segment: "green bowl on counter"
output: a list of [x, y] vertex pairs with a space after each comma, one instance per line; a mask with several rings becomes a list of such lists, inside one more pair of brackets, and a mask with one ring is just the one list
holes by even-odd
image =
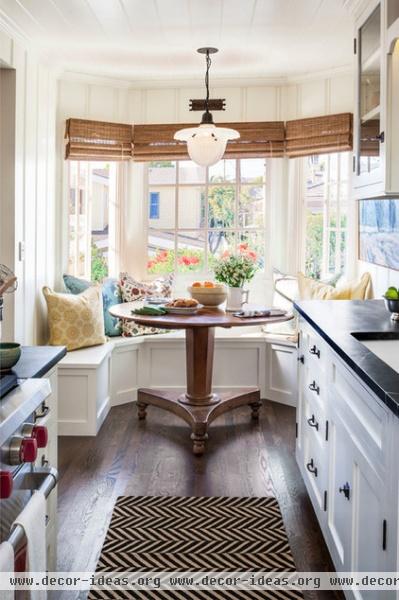
[[4, 373], [11, 370], [13, 366], [17, 363], [21, 355], [21, 348], [20, 344], [16, 343], [0, 343], [0, 372]]

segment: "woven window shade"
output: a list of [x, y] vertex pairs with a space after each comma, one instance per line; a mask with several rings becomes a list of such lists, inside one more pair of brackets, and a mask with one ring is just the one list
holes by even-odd
[[286, 122], [286, 155], [290, 157], [296, 157], [334, 152], [351, 150], [353, 146], [352, 123], [352, 113], [342, 113], [340, 114], [295, 120]]
[[[254, 122], [252, 123], [219, 123], [219, 127], [228, 127], [240, 131], [240, 139], [228, 142], [224, 158], [249, 157], [280, 157], [284, 155], [284, 122]], [[172, 160], [188, 160], [187, 143], [174, 140], [174, 134], [180, 129], [196, 126], [192, 124], [170, 124], [166, 125], [134, 125], [133, 139], [134, 145], [133, 155], [135, 161]]]
[[130, 160], [132, 157], [132, 135], [133, 129], [132, 125], [112, 123], [71, 118], [66, 121], [65, 137], [67, 141], [65, 156], [66, 159], [100, 161], [117, 161]]

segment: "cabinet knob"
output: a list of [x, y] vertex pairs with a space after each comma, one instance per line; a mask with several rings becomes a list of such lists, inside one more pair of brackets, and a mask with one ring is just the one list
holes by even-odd
[[316, 347], [318, 346], [314, 345], [310, 348], [309, 352], [314, 355], [320, 358], [320, 350]]
[[343, 493], [346, 499], [349, 500], [350, 500], [350, 486], [348, 482], [346, 482], [343, 486], [339, 488], [339, 493]]
[[317, 467], [314, 464], [314, 462], [313, 457], [306, 465], [307, 470], [311, 473], [314, 474], [315, 477], [317, 477], [318, 471]]
[[315, 428], [318, 432], [319, 426], [319, 425], [315, 418], [314, 414], [312, 414], [311, 418], [308, 418], [307, 421], [309, 425], [309, 426]]
[[317, 385], [315, 380], [312, 380], [314, 381], [310, 384], [309, 385], [309, 389], [312, 391], [316, 392], [317, 395], [319, 395], [320, 391], [320, 387]]

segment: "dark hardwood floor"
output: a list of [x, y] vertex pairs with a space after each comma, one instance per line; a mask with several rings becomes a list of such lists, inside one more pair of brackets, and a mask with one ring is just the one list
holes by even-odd
[[[146, 422], [137, 420], [135, 403], [112, 408], [97, 437], [63, 437], [59, 439], [59, 467], [60, 471], [58, 517], [59, 526], [58, 545], [58, 570], [63, 571], [89, 571], [95, 568], [117, 495], [259, 496], [275, 495], [279, 502], [298, 571], [334, 571], [332, 564], [295, 460], [295, 409], [265, 400], [258, 425], [251, 421], [249, 408], [241, 408], [221, 416], [212, 424], [205, 457], [195, 457], [192, 453], [188, 427], [172, 414], [149, 406]], [[319, 591], [305, 593], [306, 600], [343, 599], [343, 594]]]

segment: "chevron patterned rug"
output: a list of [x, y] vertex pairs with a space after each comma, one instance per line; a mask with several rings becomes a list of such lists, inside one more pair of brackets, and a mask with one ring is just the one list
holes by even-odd
[[[261, 498], [215, 497], [130, 496], [118, 498], [96, 570], [112, 572], [210, 571], [227, 572], [242, 571], [246, 572], [295, 571], [295, 567], [277, 500], [272, 497]], [[132, 591], [91, 589], [89, 600], [144, 599], [153, 598], [169, 600], [210, 599], [292, 599], [303, 598], [302, 593], [297, 591], [234, 590], [224, 591], [194, 590], [158, 590]]]

